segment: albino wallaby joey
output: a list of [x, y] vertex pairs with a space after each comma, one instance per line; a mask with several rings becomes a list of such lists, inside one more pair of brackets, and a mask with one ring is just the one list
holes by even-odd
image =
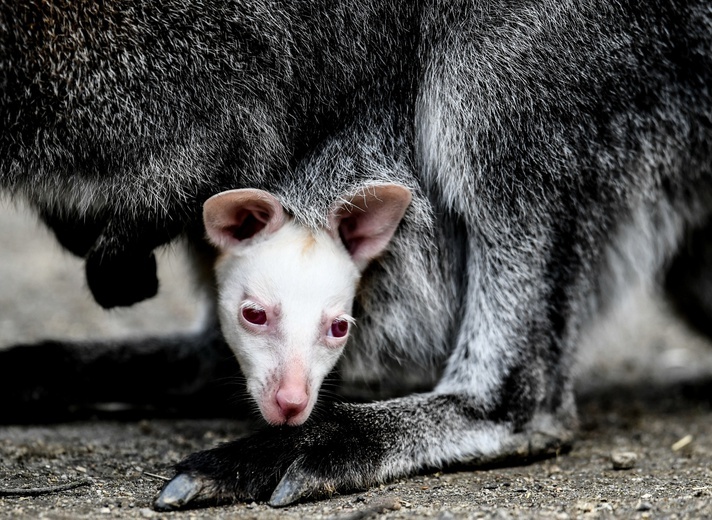
[[273, 425], [300, 425], [308, 419], [316, 401], [321, 383], [334, 367], [346, 344], [354, 319], [351, 315], [353, 303], [361, 273], [372, 259], [381, 253], [391, 238], [411, 199], [410, 190], [398, 185], [375, 185], [347, 198], [340, 199], [330, 211], [328, 228], [312, 230], [298, 224], [286, 215], [279, 201], [268, 192], [252, 189], [241, 189], [224, 192], [206, 201], [204, 214], [208, 237], [222, 252], [217, 262], [218, 306], [224, 336], [239, 360], [249, 391], [266, 421]]

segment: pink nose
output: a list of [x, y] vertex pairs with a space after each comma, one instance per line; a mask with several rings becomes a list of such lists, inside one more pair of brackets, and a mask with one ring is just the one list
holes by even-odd
[[285, 419], [287, 420], [296, 416], [306, 409], [308, 401], [308, 397], [305, 391], [289, 388], [281, 388], [276, 395], [276, 401], [279, 408]]

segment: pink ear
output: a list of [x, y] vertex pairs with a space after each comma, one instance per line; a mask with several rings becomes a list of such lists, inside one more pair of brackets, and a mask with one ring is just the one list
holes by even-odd
[[220, 193], [211, 197], [204, 203], [203, 212], [203, 219], [208, 237], [212, 243], [222, 250], [227, 249], [248, 240], [261, 233], [270, 233], [279, 229], [285, 221], [285, 214], [279, 201], [268, 192], [256, 189], [237, 189]]
[[332, 210], [330, 216], [330, 228], [335, 236], [338, 235], [359, 268], [363, 269], [386, 248], [412, 199], [411, 191], [404, 186], [393, 184], [384, 184], [366, 187], [351, 195], [343, 198]]

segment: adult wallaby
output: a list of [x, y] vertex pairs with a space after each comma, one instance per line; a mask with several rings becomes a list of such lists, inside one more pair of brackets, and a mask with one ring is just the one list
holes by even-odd
[[[329, 214], [339, 198], [380, 183], [407, 185], [414, 198], [386, 253], [366, 267], [353, 306], [354, 327], [342, 361], [346, 378], [360, 375], [384, 383], [405, 381], [431, 390], [375, 403], [326, 405], [300, 425], [271, 427], [252, 436], [188, 458], [156, 501], [156, 508], [175, 508], [202, 499], [266, 499], [279, 506], [305, 496], [364, 487], [429, 468], [544, 454], [568, 442], [575, 423], [571, 368], [580, 331], [626, 273], [653, 277], [685, 239], [686, 231], [703, 228], [709, 216], [712, 121], [712, 12], [705, 1], [613, 2], [349, 2], [275, 4], [260, 1], [229, 15], [214, 4], [168, 9], [146, 6], [106, 18], [107, 60], [124, 66], [115, 75], [79, 77], [58, 84], [59, 102], [32, 104], [32, 95], [54, 100], [54, 89], [40, 90], [32, 78], [63, 77], [61, 67], [8, 67], [8, 89], [31, 114], [3, 144], [2, 186], [27, 195], [40, 208], [55, 208], [45, 200], [70, 200], [69, 210], [44, 212], [63, 243], [88, 256], [88, 274], [106, 272], [100, 258], [112, 259], [111, 266], [145, 262], [153, 246], [187, 229], [198, 244], [197, 214], [203, 200], [226, 189], [250, 187], [270, 193], [298, 225], [308, 230], [329, 229]], [[297, 392], [268, 403], [265, 416], [273, 422], [301, 423], [312, 404]], [[695, 295], [676, 284], [683, 266], [701, 262], [706, 249], [690, 249], [667, 279], [677, 295]], [[89, 217], [78, 245], [62, 230]], [[80, 196], [84, 179], [101, 179], [89, 200]], [[16, 14], [25, 8], [2, 4], [8, 27]], [[120, 224], [124, 214], [144, 216], [138, 224]], [[154, 48], [160, 68], [138, 52]], [[110, 92], [109, 102], [92, 102], [94, 92]], [[186, 60], [159, 59], [165, 49]], [[2, 117], [11, 123], [15, 115], [5, 103]], [[98, 275], [99, 294], [112, 277]], [[105, 303], [137, 299], [135, 291]], [[142, 239], [142, 222], [157, 230]], [[54, 37], [42, 56], [55, 56]], [[42, 13], [33, 27], [55, 19]], [[147, 276], [137, 276], [135, 286], [144, 287]], [[115, 192], [132, 198], [96, 196]], [[136, 203], [134, 193], [152, 194]]]
[[[364, 272], [354, 304], [356, 324], [340, 368], [347, 378], [364, 367], [369, 376], [383, 381], [395, 378], [388, 370], [425, 368], [424, 380], [436, 379], [430, 391], [366, 404], [326, 404], [308, 418], [317, 385], [304, 376], [303, 359], [290, 366], [286, 355], [305, 342], [292, 342], [286, 326], [268, 347], [250, 328], [292, 319], [286, 315], [274, 318], [272, 302], [294, 297], [304, 308], [303, 290], [315, 274], [304, 266], [305, 281], [292, 274], [299, 296], [291, 296], [291, 284], [271, 273], [290, 256], [262, 260], [268, 251], [279, 206], [273, 199], [260, 218], [265, 228], [254, 236], [261, 246], [241, 246], [242, 202], [216, 218], [212, 201], [206, 204], [208, 234], [227, 252], [219, 267], [223, 327], [242, 364], [253, 395], [268, 423], [282, 425], [187, 458], [155, 502], [158, 509], [172, 509], [200, 500], [262, 499], [283, 506], [303, 497], [366, 487], [429, 468], [547, 454], [569, 443], [576, 422], [571, 370], [581, 329], [617, 287], [638, 277], [658, 276], [691, 229], [706, 226], [712, 201], [712, 11], [707, 3], [656, 2], [652, 4], [582, 3], [434, 2], [423, 6], [420, 15], [420, 68], [410, 131], [386, 116], [387, 107], [345, 133], [332, 136], [297, 168], [297, 179], [316, 179], [306, 187], [285, 181], [273, 195], [304, 228], [337, 238], [332, 208], [347, 192], [342, 183], [386, 176], [408, 185], [408, 170], [420, 211], [407, 213], [387, 253]], [[256, 279], [278, 280], [270, 300], [260, 300], [234, 269], [230, 251], [246, 255], [255, 247]], [[318, 328], [313, 317], [303, 323], [311, 332], [311, 356], [321, 351], [317, 331], [328, 336], [329, 319], [350, 320], [326, 311]], [[352, 293], [339, 284], [353, 278], [353, 268], [328, 277], [343, 297]], [[307, 368], [322, 375], [333, 359], [323, 354]], [[348, 234], [340, 233], [343, 249], [335, 257], [351, 249]], [[324, 307], [317, 297], [310, 312], [319, 314]], [[687, 263], [702, 261], [704, 255], [687, 255]], [[396, 114], [408, 114], [408, 105], [395, 108]], [[671, 272], [668, 286], [683, 278]], [[283, 249], [298, 252], [304, 241]], [[368, 204], [353, 209], [368, 215]], [[284, 387], [293, 398], [279, 398]], [[349, 315], [347, 303], [337, 307]]]

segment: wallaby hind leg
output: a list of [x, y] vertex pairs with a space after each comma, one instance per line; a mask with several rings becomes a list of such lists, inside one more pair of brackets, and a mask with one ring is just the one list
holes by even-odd
[[230, 350], [224, 342], [218, 328], [212, 324], [199, 332], [162, 337], [146, 337], [112, 341], [45, 341], [33, 344], [19, 345], [0, 351], [0, 393], [3, 397], [0, 423], [51, 422], [95, 414], [108, 404], [120, 403], [122, 410], [130, 415], [139, 414], [221, 416], [245, 415], [245, 407], [234, 397], [241, 394], [239, 368]]
[[712, 339], [712, 221], [708, 221], [702, 226], [689, 232], [678, 252], [671, 262], [664, 277], [664, 289], [669, 300], [677, 312], [696, 330]]

